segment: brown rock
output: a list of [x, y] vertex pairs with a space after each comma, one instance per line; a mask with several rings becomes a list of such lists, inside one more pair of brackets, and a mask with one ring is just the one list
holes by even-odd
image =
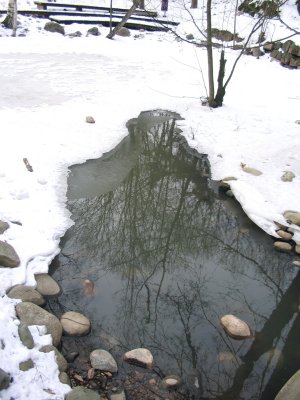
[[292, 246], [289, 243], [285, 242], [278, 241], [274, 242], [274, 248], [279, 251], [284, 252], [289, 252], [292, 250]]
[[89, 319], [82, 314], [77, 312], [71, 311], [64, 313], [61, 317], [60, 321], [62, 326], [65, 333], [72, 336], [82, 336], [88, 334], [90, 331], [91, 325]]

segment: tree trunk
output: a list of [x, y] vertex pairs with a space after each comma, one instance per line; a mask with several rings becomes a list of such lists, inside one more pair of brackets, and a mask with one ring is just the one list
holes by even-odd
[[123, 18], [107, 36], [107, 38], [112, 39], [117, 33], [125, 24], [127, 21], [135, 11], [137, 7], [137, 3], [135, 1], [132, 6], [128, 11]]
[[9, 0], [8, 7], [8, 9], [6, 17], [2, 23], [5, 27], [13, 30], [12, 36], [16, 37], [17, 21], [17, 0]]
[[213, 62], [212, 41], [212, 36], [211, 15], [211, 1], [213, 0], [207, 0], [207, 48], [208, 70], [208, 75], [209, 93], [208, 102], [209, 106], [214, 106], [214, 83]]
[[226, 59], [225, 58], [225, 52], [223, 49], [221, 52], [218, 79], [218, 86], [216, 95], [214, 101], [215, 104], [214, 107], [221, 107], [223, 103], [223, 101], [225, 94], [224, 80], [225, 72]]

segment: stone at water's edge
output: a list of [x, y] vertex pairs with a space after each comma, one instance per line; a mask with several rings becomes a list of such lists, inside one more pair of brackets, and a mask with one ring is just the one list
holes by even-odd
[[34, 304], [29, 302], [22, 302], [16, 305], [16, 313], [19, 319], [23, 322], [29, 326], [32, 325], [45, 325], [48, 333], [52, 336], [53, 345], [56, 347], [60, 344], [62, 333], [62, 327], [57, 317], [56, 317], [45, 310]]
[[277, 236], [279, 236], [284, 240], [288, 241], [292, 239], [293, 235], [294, 234], [281, 230], [279, 230], [275, 232], [279, 235]]
[[244, 339], [253, 337], [253, 334], [248, 324], [233, 315], [228, 314], [220, 318], [220, 322], [226, 333], [230, 336], [235, 339]]
[[287, 382], [279, 392], [275, 398], [275, 400], [299, 400], [300, 388], [300, 370], [298, 370]]
[[65, 333], [71, 336], [82, 336], [87, 334], [90, 332], [91, 326], [89, 319], [82, 314], [77, 312], [71, 311], [64, 313], [61, 317], [60, 321], [62, 326]]
[[153, 357], [151, 353], [148, 349], [143, 348], [139, 348], [126, 352], [124, 355], [124, 361], [128, 362], [128, 363], [137, 365], [146, 368], [152, 368], [154, 362]]
[[86, 388], [77, 386], [70, 392], [67, 394], [66, 399], [67, 400], [101, 400], [101, 399], [100, 395], [96, 392]]
[[98, 369], [102, 371], [108, 371], [106, 372], [116, 373], [118, 370], [117, 364], [115, 360], [110, 353], [105, 350], [101, 349], [97, 349], [93, 351], [92, 351], [90, 355], [90, 358], [91, 364], [94, 369]]
[[298, 254], [300, 254], [300, 244], [297, 244], [295, 247], [295, 252]]
[[25, 302], [30, 302], [35, 304], [39, 306], [41, 306], [45, 304], [45, 300], [41, 294], [32, 287], [21, 285], [17, 285], [13, 287], [12, 287], [6, 295], [10, 298], [16, 299], [20, 299]]
[[39, 274], [35, 274], [34, 276], [37, 284], [36, 289], [41, 295], [51, 297], [55, 297], [60, 295], [61, 291], [61, 289], [57, 282], [50, 276], [46, 273], [43, 273]]
[[0, 242], [0, 267], [5, 267], [14, 268], [19, 266], [20, 265], [20, 261], [19, 257], [13, 247], [9, 244], [5, 242], [1, 241]]
[[292, 246], [289, 243], [285, 242], [276, 241], [275, 243], [274, 241], [274, 248], [279, 251], [286, 252], [290, 252], [292, 250]]

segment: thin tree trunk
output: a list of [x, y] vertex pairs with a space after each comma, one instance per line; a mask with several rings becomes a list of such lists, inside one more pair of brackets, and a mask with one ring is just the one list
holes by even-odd
[[13, 30], [12, 36], [16, 37], [17, 23], [17, 0], [9, 0], [8, 7], [8, 9], [6, 17], [2, 23], [5, 27]]
[[117, 33], [125, 24], [127, 21], [135, 11], [137, 7], [137, 5], [135, 1], [132, 6], [128, 11], [120, 22], [114, 28], [107, 36], [107, 38], [112, 39]]
[[214, 106], [214, 83], [213, 62], [212, 41], [212, 35], [211, 14], [211, 1], [213, 0], [207, 0], [207, 48], [208, 70], [208, 77], [209, 91], [209, 95], [208, 100], [209, 106]]
[[214, 101], [215, 99], [215, 107], [221, 107], [223, 103], [223, 101], [225, 94], [224, 80], [225, 72], [226, 59], [225, 58], [225, 53], [224, 48], [221, 52], [220, 61], [219, 71], [218, 78], [218, 86], [216, 95]]

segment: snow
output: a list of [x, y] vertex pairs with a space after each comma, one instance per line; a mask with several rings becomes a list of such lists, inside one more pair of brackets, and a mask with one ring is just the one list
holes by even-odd
[[[91, 25], [74, 24], [65, 26], [66, 34], [80, 30], [84, 34], [79, 39], [43, 31], [45, 20], [19, 16], [18, 34], [26, 32], [26, 37], [10, 38], [11, 32], [0, 27], [0, 88], [1, 153], [0, 164], [0, 219], [8, 222], [10, 227], [0, 238], [13, 246], [20, 257], [21, 265], [17, 268], [0, 268], [0, 368], [11, 374], [13, 381], [7, 390], [0, 391], [0, 399], [63, 399], [70, 387], [60, 383], [53, 353], [42, 353], [37, 350], [52, 340], [42, 327], [30, 327], [36, 344], [31, 351], [22, 345], [17, 333], [18, 322], [14, 309], [16, 302], [5, 295], [6, 291], [15, 284], [35, 285], [34, 274], [48, 271], [48, 266], [59, 250], [59, 241], [73, 221], [65, 207], [68, 170], [70, 165], [100, 156], [117, 145], [127, 132], [125, 125], [128, 120], [138, 116], [141, 111], [160, 108], [179, 112], [184, 119], [180, 125], [190, 145], [209, 156], [213, 179], [220, 180], [231, 175], [238, 179], [230, 182], [235, 196], [249, 217], [267, 233], [276, 237], [274, 221], [286, 224], [283, 214], [285, 210], [299, 211], [300, 189], [300, 125], [294, 122], [300, 119], [300, 83], [299, 70], [286, 70], [267, 55], [259, 59], [243, 55], [228, 87], [224, 107], [217, 109], [202, 107], [200, 98], [206, 95], [203, 79], [207, 74], [205, 49], [177, 40], [172, 33], [134, 33], [128, 38], [117, 37], [112, 41], [105, 38], [109, 28], [101, 27], [101, 37], [84, 36]], [[181, 36], [191, 32], [199, 39], [204, 39], [193, 25], [182, 4], [170, 1], [168, 16], [181, 21], [177, 31]], [[226, 15], [213, 14], [215, 26], [232, 30], [234, 6], [226, 2]], [[283, 12], [283, 20], [295, 29], [300, 22], [294, 1], [288, 1]], [[272, 21], [266, 30], [270, 38], [277, 39], [292, 34], [280, 21]], [[244, 37], [253, 24], [253, 19], [241, 14], [237, 21], [237, 32]], [[29, 358], [34, 361], [36, 367], [26, 372], [19, 371], [18, 364]], [[261, 171], [262, 175], [254, 176], [242, 170], [241, 163]], [[296, 176], [292, 182], [282, 182], [280, 178], [285, 171], [292, 171]], [[238, 54], [227, 49], [227, 72]], [[19, 0], [18, 9], [35, 8], [33, 1]], [[192, 13], [200, 22], [205, 17], [201, 7]], [[292, 224], [295, 241], [300, 242], [300, 228]], [[86, 115], [92, 115], [97, 123], [88, 125], [85, 121]], [[33, 172], [28, 171], [22, 161], [25, 156], [33, 168]], [[115, 6], [130, 7], [130, 2], [120, 0]], [[159, 3], [150, 3], [148, 8], [159, 10]], [[215, 72], [218, 65], [218, 50], [215, 50]], [[7, 9], [6, 1], [0, 0], [0, 9]]]

